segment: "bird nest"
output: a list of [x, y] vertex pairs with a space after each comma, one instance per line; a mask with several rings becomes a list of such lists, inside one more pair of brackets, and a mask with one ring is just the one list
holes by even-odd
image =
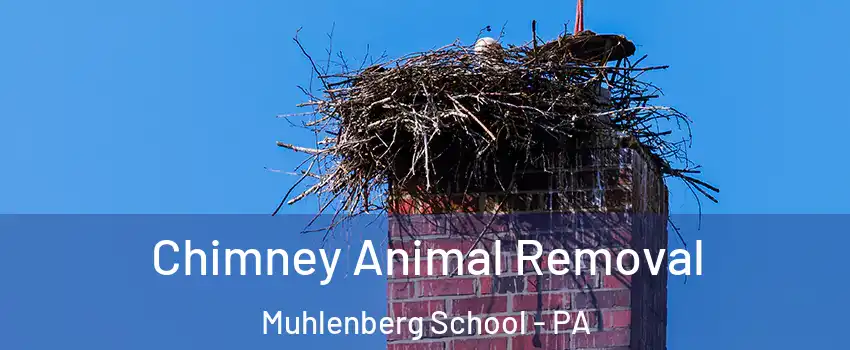
[[621, 36], [603, 36], [584, 31], [577, 35], [565, 35], [546, 43], [537, 40], [517, 46], [492, 45], [478, 49], [458, 43], [351, 70], [341, 61], [337, 73], [320, 68], [295, 37], [295, 41], [312, 64], [323, 87], [317, 91], [302, 89], [310, 100], [298, 106], [312, 109], [300, 123], [318, 136], [316, 144], [309, 147], [277, 142], [282, 147], [307, 155], [295, 173], [301, 177], [281, 202], [292, 204], [315, 195], [323, 202], [320, 212], [330, 211], [346, 216], [386, 209], [393, 193], [402, 192], [413, 197], [440, 194], [456, 195], [478, 191], [509, 191], [530, 165], [555, 164], [554, 160], [540, 162], [587, 140], [615, 140], [615, 147], [633, 147], [645, 152], [663, 174], [684, 180], [690, 189], [714, 201], [715, 188], [693, 177], [699, 168], [688, 160], [686, 152], [690, 139], [689, 118], [674, 108], [652, 104], [661, 95], [658, 88], [641, 79], [645, 72], [663, 69], [667, 66], [640, 66], [642, 58], [632, 62], [629, 58], [634, 52], [634, 45]]

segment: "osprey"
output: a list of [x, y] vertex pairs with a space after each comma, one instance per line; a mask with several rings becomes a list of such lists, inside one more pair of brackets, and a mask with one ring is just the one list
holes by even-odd
[[501, 50], [502, 48], [500, 44], [494, 38], [488, 37], [484, 37], [477, 40], [474, 46], [474, 52], [477, 54], [481, 54], [487, 51], [494, 49]]
[[495, 69], [499, 69], [504, 63], [504, 51], [501, 45], [494, 39], [490, 37], [484, 37], [477, 40], [474, 46], [475, 58], [476, 63], [480, 68]]

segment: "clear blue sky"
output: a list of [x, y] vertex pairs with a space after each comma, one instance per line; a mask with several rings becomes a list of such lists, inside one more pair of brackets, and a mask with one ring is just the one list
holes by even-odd
[[[309, 83], [310, 69], [291, 40], [296, 29], [303, 26], [302, 39], [319, 56], [327, 46], [326, 33], [336, 24], [335, 48], [353, 56], [362, 56], [367, 48], [393, 56], [440, 46], [458, 38], [470, 44], [482, 27], [507, 25], [507, 42], [518, 43], [528, 39], [531, 19], [537, 19], [544, 37], [553, 38], [574, 15], [575, 1], [259, 1], [193, 1], [181, 0], [113, 1], [0, 0], [0, 213], [270, 213], [294, 178], [263, 169], [292, 169], [301, 159], [275, 147], [275, 140], [310, 141], [307, 135], [274, 116], [296, 111], [295, 104], [304, 101], [295, 85]], [[706, 180], [721, 188], [720, 204], [703, 206], [706, 213], [850, 213], [846, 138], [850, 123], [844, 104], [848, 70], [839, 66], [847, 53], [848, 2], [839, 0], [777, 1], [587, 0], [587, 27], [593, 31], [625, 34], [639, 45], [638, 54], [649, 54], [648, 64], [671, 64], [671, 69], [650, 76], [667, 94], [664, 101], [691, 115], [695, 122], [692, 158], [704, 166]], [[809, 348], [830, 346], [846, 321], [846, 298], [837, 296], [848, 284], [823, 266], [840, 266], [838, 247], [849, 246], [845, 225], [819, 222], [818, 236], [810, 236], [802, 223], [766, 227], [743, 217], [713, 217], [715, 234], [689, 232], [688, 239], [706, 239], [706, 278], [670, 282], [671, 349]], [[671, 184], [671, 209], [679, 214], [697, 212], [690, 194], [677, 184]], [[383, 299], [364, 291], [384, 286], [366, 282], [346, 287], [352, 298], [371, 296], [369, 308], [382, 309]], [[3, 274], [25, 281], [32, 276], [19, 269]], [[130, 246], [146, 254], [148, 249], [129, 240], [109, 243]], [[286, 213], [309, 213], [313, 206], [287, 208]], [[129, 275], [131, 287], [146, 280]], [[787, 262], [788, 266], [765, 268], [769, 264]], [[789, 261], [788, 251], [802, 254]], [[60, 252], [59, 242], [47, 248]], [[314, 241], [297, 242], [311, 248]], [[801, 326], [802, 332], [783, 332]]]
[[[0, 213], [269, 213], [293, 178], [265, 171], [264, 166], [288, 170], [300, 159], [274, 146], [276, 139], [300, 140], [306, 136], [274, 115], [293, 111], [302, 98], [295, 85], [308, 83], [310, 71], [291, 39], [296, 29], [303, 26], [302, 38], [318, 56], [326, 47], [326, 34], [336, 22], [335, 47], [353, 56], [361, 56], [368, 45], [391, 56], [439, 46], [458, 38], [470, 43], [482, 27], [507, 25], [507, 42], [519, 43], [529, 37], [531, 19], [539, 20], [542, 36], [552, 38], [574, 15], [574, 0], [519, 3], [513, 1], [55, 1], [28, 0], [0, 2], [0, 160]], [[845, 213], [850, 211], [850, 188], [840, 185], [847, 170], [844, 142], [850, 121], [841, 105], [846, 70], [828, 68], [846, 53], [846, 1], [635, 1], [587, 0], [587, 26], [598, 32], [625, 33], [639, 45], [639, 54], [649, 54], [648, 63], [672, 65], [670, 70], [650, 76], [666, 90], [666, 101], [694, 117], [695, 139], [691, 157], [705, 166], [705, 178], [722, 189], [720, 205], [705, 206], [708, 213]], [[677, 212], [696, 212], [689, 193], [675, 183], [671, 188], [672, 209]], [[288, 212], [310, 212], [312, 204]]]

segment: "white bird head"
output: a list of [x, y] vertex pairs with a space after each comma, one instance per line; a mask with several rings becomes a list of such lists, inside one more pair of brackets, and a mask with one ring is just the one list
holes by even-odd
[[477, 54], [481, 54], [487, 50], [496, 49], [501, 49], [501, 45], [494, 38], [488, 37], [484, 37], [477, 40], [474, 46], [474, 52]]

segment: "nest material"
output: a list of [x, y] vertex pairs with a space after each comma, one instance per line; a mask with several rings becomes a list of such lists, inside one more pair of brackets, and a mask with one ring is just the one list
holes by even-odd
[[[585, 31], [577, 35], [566, 35], [540, 46], [536, 40], [521, 46], [495, 47], [475, 55], [473, 48], [456, 43], [434, 50], [413, 54], [360, 69], [349, 69], [344, 63], [340, 72], [331, 74], [318, 68], [296, 38], [296, 42], [311, 62], [323, 85], [321, 93], [304, 90], [310, 100], [300, 105], [312, 108], [312, 117], [302, 125], [319, 135], [315, 147], [303, 147], [281, 142], [277, 145], [309, 155], [298, 171], [302, 177], [287, 194], [284, 202], [292, 204], [310, 196], [319, 196], [323, 203], [322, 212], [338, 203], [334, 211], [348, 216], [384, 209], [393, 190], [410, 194], [457, 194], [485, 190], [508, 190], [528, 165], [556, 164], [551, 158], [581, 140], [616, 139], [619, 147], [635, 147], [647, 152], [665, 175], [682, 178], [691, 190], [714, 201], [715, 188], [691, 176], [699, 168], [688, 160], [685, 151], [690, 139], [689, 118], [675, 109], [650, 103], [660, 95], [659, 89], [640, 78], [645, 72], [667, 67], [642, 67], [628, 59], [635, 47], [623, 37], [600, 36]], [[670, 126], [684, 130], [685, 137], [675, 140]], [[295, 191], [307, 178], [315, 182]], [[610, 99], [599, 96], [604, 89], [610, 90]]]

